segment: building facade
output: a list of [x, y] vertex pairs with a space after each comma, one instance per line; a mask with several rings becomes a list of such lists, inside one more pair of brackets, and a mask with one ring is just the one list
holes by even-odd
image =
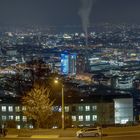
[[64, 52], [66, 53], [62, 53], [61, 56], [61, 73], [67, 75], [76, 75], [76, 62], [77, 54], [75, 53], [70, 53]]
[[[70, 127], [81, 127], [86, 126], [105, 125], [118, 124], [123, 124], [127, 122], [128, 121], [133, 121], [133, 99], [131, 98], [126, 98], [122, 99], [115, 99], [110, 102], [111, 101], [107, 102], [101, 101], [95, 102], [94, 100], [91, 102], [84, 102], [86, 101], [71, 103], [65, 103], [65, 113], [67, 117], [68, 115], [71, 121], [69, 128]], [[0, 103], [0, 123], [2, 124], [5, 122], [14, 122], [17, 128], [23, 128], [27, 127], [29, 128], [33, 128], [33, 124], [29, 122], [28, 118], [27, 117], [23, 115], [23, 111], [27, 109], [18, 102], [17, 103], [1, 102]], [[61, 114], [62, 108], [61, 110], [61, 105], [54, 105], [52, 109], [55, 112], [60, 112]]]

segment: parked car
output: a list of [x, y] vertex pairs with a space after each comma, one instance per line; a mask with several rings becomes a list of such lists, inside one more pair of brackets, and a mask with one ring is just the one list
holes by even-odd
[[101, 128], [97, 127], [99, 128], [90, 128], [80, 129], [80, 130], [76, 132], [76, 136], [79, 137], [88, 137], [95, 136], [96, 137], [101, 136]]

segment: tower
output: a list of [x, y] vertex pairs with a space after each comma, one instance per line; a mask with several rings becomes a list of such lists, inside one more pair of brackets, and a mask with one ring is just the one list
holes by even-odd
[[61, 73], [67, 75], [76, 75], [76, 62], [77, 54], [75, 53], [71, 53], [65, 52], [61, 54]]

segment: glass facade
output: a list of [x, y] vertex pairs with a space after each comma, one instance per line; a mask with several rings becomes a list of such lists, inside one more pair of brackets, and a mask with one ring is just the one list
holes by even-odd
[[76, 62], [77, 54], [75, 53], [64, 53], [62, 54], [61, 55], [61, 73], [66, 75], [70, 74], [71, 75], [75, 75], [76, 73]]
[[61, 72], [62, 74], [66, 74], [66, 76], [69, 72], [69, 58], [68, 54], [61, 54]]
[[129, 121], [133, 121], [133, 100], [132, 98], [128, 98], [128, 99], [126, 98], [124, 99], [114, 99], [115, 107], [115, 123], [125, 124], [125, 123]]
[[69, 72], [71, 75], [75, 75], [76, 73], [76, 62], [77, 54], [75, 53], [71, 53], [73, 54], [69, 54]]

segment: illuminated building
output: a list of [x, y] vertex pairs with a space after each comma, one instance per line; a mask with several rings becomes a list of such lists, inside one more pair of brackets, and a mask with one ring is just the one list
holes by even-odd
[[76, 73], [76, 57], [77, 57], [76, 53], [71, 53], [73, 54], [69, 54], [69, 74], [71, 75], [75, 75]]
[[75, 53], [66, 53], [68, 52], [61, 54], [61, 73], [66, 75], [70, 74], [68, 75], [75, 75], [76, 73], [76, 62], [77, 54]]
[[66, 76], [69, 72], [69, 58], [68, 54], [61, 54], [61, 72], [62, 74], [66, 74]]
[[133, 121], [133, 98], [127, 98], [123, 99], [114, 99], [115, 109], [115, 115], [114, 113], [115, 117], [115, 124], [119, 123], [120, 124], [124, 124], [128, 122], [129, 121]]

